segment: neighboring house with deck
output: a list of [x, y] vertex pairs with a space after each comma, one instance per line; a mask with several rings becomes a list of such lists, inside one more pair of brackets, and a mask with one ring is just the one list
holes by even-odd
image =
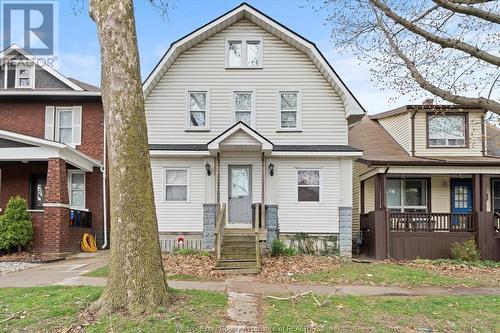
[[450, 243], [475, 237], [483, 257], [490, 259], [500, 259], [499, 216], [495, 213], [500, 211], [500, 158], [488, 155], [487, 146], [492, 151], [495, 145], [487, 141], [496, 138], [495, 129], [485, 122], [485, 110], [453, 105], [410, 105], [371, 116], [365, 116], [360, 123], [352, 127], [349, 132], [349, 144], [363, 150], [363, 156], [355, 160], [353, 172], [353, 237], [362, 237], [362, 248], [366, 254], [379, 258], [411, 259], [416, 258], [436, 258], [449, 257]]
[[167, 250], [177, 246], [179, 241], [192, 247], [220, 250], [228, 265], [236, 258], [248, 259], [249, 266], [235, 260], [234, 266], [255, 267], [255, 241], [269, 244], [278, 235], [284, 239], [301, 231], [317, 237], [336, 235], [339, 240], [341, 254], [351, 255], [352, 161], [362, 153], [348, 145], [348, 126], [366, 113], [314, 44], [247, 4], [243, 4], [173, 43], [144, 84], [146, 112], [157, 215], [162, 249]]
[[33, 248], [36, 253], [52, 253], [60, 255], [80, 251], [80, 240], [84, 232], [96, 234], [98, 244], [104, 244], [103, 183], [103, 150], [104, 136], [101, 94], [98, 88], [64, 76], [18, 46], [14, 45], [0, 53], [0, 215], [5, 208], [10, 197], [19, 195], [28, 201], [34, 231]]

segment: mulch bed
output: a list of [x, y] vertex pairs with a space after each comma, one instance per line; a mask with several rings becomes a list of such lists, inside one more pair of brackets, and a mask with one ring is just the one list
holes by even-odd
[[35, 260], [36, 256], [32, 253], [23, 251], [24, 252], [17, 252], [8, 254], [4, 254], [0, 255], [0, 262], [31, 262]]

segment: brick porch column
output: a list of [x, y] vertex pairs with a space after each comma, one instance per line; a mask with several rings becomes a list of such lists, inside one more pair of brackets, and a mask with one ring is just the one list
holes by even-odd
[[47, 180], [45, 193], [44, 214], [44, 219], [42, 231], [42, 235], [43, 239], [40, 251], [43, 253], [60, 253], [65, 252], [65, 245], [69, 236], [69, 204], [66, 165], [65, 161], [59, 158], [49, 158], [48, 163]]

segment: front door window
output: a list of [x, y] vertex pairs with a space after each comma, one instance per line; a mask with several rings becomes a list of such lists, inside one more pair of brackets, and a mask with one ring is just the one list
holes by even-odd
[[229, 166], [229, 201], [228, 214], [230, 223], [244, 223], [246, 224], [251, 223], [252, 216], [251, 207], [251, 166]]

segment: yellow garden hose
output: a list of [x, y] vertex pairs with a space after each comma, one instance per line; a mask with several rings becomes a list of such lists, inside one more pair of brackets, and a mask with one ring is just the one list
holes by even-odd
[[83, 252], [92, 253], [97, 251], [96, 241], [95, 240], [94, 236], [91, 235], [87, 233], [84, 233], [82, 237], [81, 245], [81, 249]]

